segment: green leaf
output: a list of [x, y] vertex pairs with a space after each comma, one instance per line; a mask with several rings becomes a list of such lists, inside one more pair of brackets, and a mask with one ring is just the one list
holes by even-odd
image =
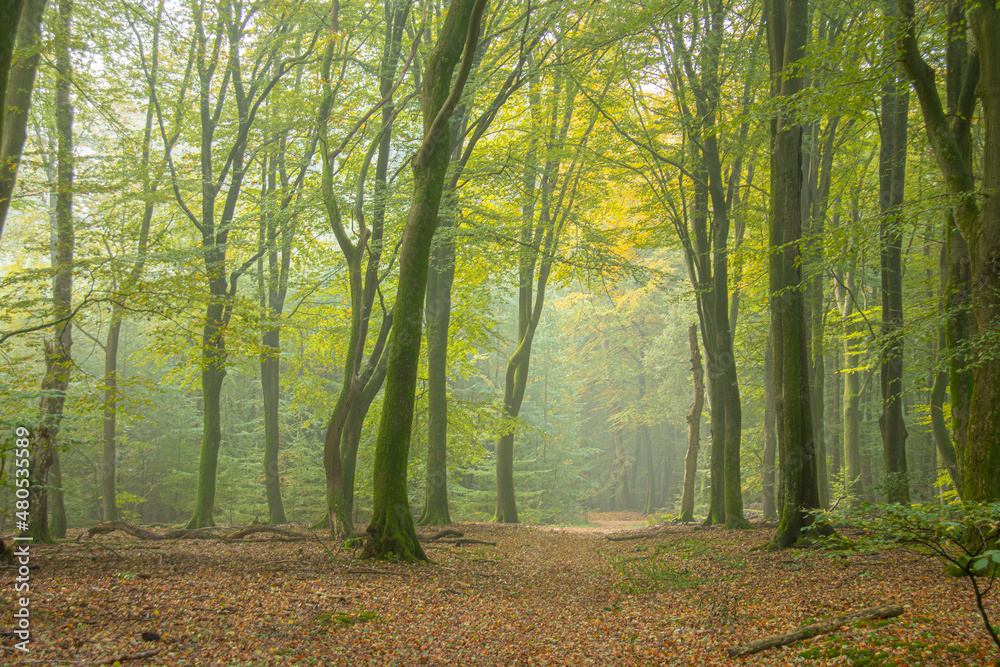
[[989, 559], [984, 558], [980, 558], [973, 563], [972, 570], [977, 571], [985, 569], [989, 563]]

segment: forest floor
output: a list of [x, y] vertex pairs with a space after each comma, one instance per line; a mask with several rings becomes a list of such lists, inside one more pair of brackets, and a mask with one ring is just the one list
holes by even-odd
[[[770, 526], [735, 532], [674, 524], [648, 529], [639, 515], [599, 514], [584, 528], [458, 524], [450, 527], [486, 544], [425, 543], [430, 564], [410, 565], [358, 560], [359, 551], [337, 551], [328, 540], [276, 541], [274, 535], [254, 535], [241, 540], [140, 540], [119, 532], [31, 550], [31, 644], [27, 656], [14, 649], [15, 637], [0, 636], [0, 664], [113, 664], [116, 659], [142, 656], [126, 665], [602, 665], [992, 665], [998, 655], [979, 618], [966, 581], [946, 577], [937, 561], [905, 549], [845, 555], [811, 549], [768, 554], [758, 549], [774, 532]], [[905, 606], [903, 616], [843, 626], [839, 631], [740, 659], [728, 659], [725, 649], [826, 617], [892, 602]], [[0, 631], [11, 628], [15, 571], [7, 568], [0, 578]], [[1000, 595], [988, 601], [995, 620], [1000, 618]]]

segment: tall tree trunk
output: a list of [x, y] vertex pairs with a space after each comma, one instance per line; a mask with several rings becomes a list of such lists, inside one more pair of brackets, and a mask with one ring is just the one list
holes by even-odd
[[279, 412], [280, 398], [280, 329], [274, 328], [263, 334], [262, 342], [264, 350], [261, 354], [261, 376], [265, 430], [265, 448], [264, 455], [265, 487], [270, 524], [281, 524], [287, 522], [283, 505], [280, 482], [279, 454], [280, 444], [280, 416]]
[[[1000, 8], [993, 2], [980, 0], [970, 21], [979, 51], [981, 73], [977, 92], [982, 102], [984, 127], [983, 190], [985, 194], [977, 224], [963, 233], [969, 241], [973, 289], [972, 308], [978, 330], [982, 332], [995, 332], [1000, 326]], [[1000, 424], [995, 409], [1000, 402], [1000, 359], [994, 356], [979, 363], [974, 370], [973, 389], [970, 403], [969, 434], [965, 452], [964, 499], [975, 502], [1000, 501]]]
[[448, 505], [447, 482], [447, 430], [448, 422], [447, 387], [447, 362], [451, 301], [451, 290], [455, 273], [454, 243], [450, 235], [450, 220], [446, 216], [441, 218], [436, 245], [433, 249], [429, 269], [427, 297], [426, 301], [428, 384], [428, 441], [426, 495], [425, 505], [417, 525], [443, 525], [451, 523]]
[[[450, 154], [449, 124], [471, 69], [486, 0], [454, 0], [448, 7], [441, 32], [424, 70], [422, 97], [424, 139], [413, 161], [414, 194], [399, 253], [399, 280], [389, 345], [389, 362], [386, 373], [384, 401], [375, 453], [373, 475], [373, 517], [368, 527], [364, 557], [383, 557], [393, 554], [406, 560], [427, 560], [416, 536], [407, 493], [407, 467], [421, 339], [422, 319], [430, 253]], [[461, 57], [461, 65], [453, 85], [452, 75]]]
[[789, 103], [775, 120], [772, 156], [772, 199], [770, 245], [773, 251], [770, 269], [771, 313], [774, 346], [775, 383], [780, 463], [780, 524], [769, 548], [776, 549], [791, 547], [807, 536], [803, 531], [814, 523], [810, 511], [819, 507], [816, 451], [809, 398], [808, 351], [805, 311], [801, 289], [800, 245], [802, 233], [801, 208], [802, 127], [795, 117], [792, 100], [803, 88], [801, 73], [794, 70], [804, 56], [809, 29], [808, 5], [806, 0], [768, 0], [766, 10], [772, 79], [775, 83], [775, 94]]
[[219, 449], [221, 444], [221, 393], [224, 379], [227, 373], [225, 365], [226, 353], [222, 323], [224, 306], [216, 301], [208, 306], [206, 314], [206, 323], [203, 327], [201, 384], [202, 390], [202, 441], [200, 450], [195, 508], [187, 525], [189, 529], [214, 526], [214, 512]]
[[[17, 40], [18, 32], [24, 0], [0, 0], [0, 100], [5, 100], [14, 52]], [[4, 128], [6, 113], [6, 106], [0, 116], [0, 136], [2, 136]]]
[[[158, 188], [159, 180], [163, 170], [162, 165], [155, 179], [151, 178], [149, 171], [155, 100], [151, 89], [148, 99], [140, 165], [142, 172], [145, 203], [139, 225], [135, 260], [126, 278], [118, 290], [118, 299], [113, 306], [106, 340], [104, 346], [105, 357], [102, 464], [101, 469], [102, 511], [105, 522], [118, 520], [119, 514], [116, 502], [117, 442], [117, 419], [119, 395], [118, 386], [118, 360], [125, 305], [142, 274], [148, 252], [149, 236], [154, 208], [152, 197]], [[158, 71], [159, 36], [164, 2], [161, 0], [158, 6], [156, 26], [154, 30], [152, 61], [149, 72], [151, 79], [155, 81]]]
[[[909, 479], [905, 446], [907, 435], [902, 408], [904, 348], [902, 278], [902, 238], [907, 136], [908, 89], [901, 88], [896, 75], [884, 85], [881, 104], [881, 141], [879, 167], [879, 188], [881, 253], [882, 347], [880, 354], [882, 413], [879, 419], [885, 462], [886, 500], [891, 503], [909, 503]], [[889, 62], [895, 61], [895, 30], [889, 25], [886, 50]], [[896, 15], [895, 0], [886, 0], [885, 15], [891, 21]]]
[[[938, 370], [933, 373], [929, 402], [932, 432], [939, 459], [948, 472], [954, 489], [960, 496], [963, 488], [961, 477], [960, 464], [948, 427], [944, 411], [944, 407], [949, 381], [948, 371]], [[947, 243], [941, 248], [939, 263], [940, 286], [939, 291], [939, 308], [943, 314], [947, 311], [945, 304], [948, 287], [948, 252]], [[939, 332], [935, 353], [935, 360], [939, 365], [947, 351], [947, 342], [946, 325], [942, 325]], [[946, 218], [945, 235], [949, 234], [954, 226], [950, 214]]]
[[53, 253], [53, 314], [56, 319], [68, 318], [56, 327], [53, 339], [45, 341], [46, 372], [42, 382], [41, 421], [36, 433], [31, 463], [30, 516], [27, 532], [37, 544], [52, 542], [49, 524], [47, 487], [49, 470], [55, 463], [57, 444], [72, 364], [72, 323], [69, 319], [72, 310], [73, 262], [74, 251], [73, 198], [74, 165], [73, 154], [73, 110], [70, 98], [71, 72], [70, 50], [72, 19], [72, 4], [67, 0], [59, 0], [56, 60], [56, 104], [57, 170], [55, 204], [56, 241]]
[[701, 418], [705, 395], [704, 376], [700, 352], [697, 337], [697, 325], [693, 324], [689, 329], [688, 333], [694, 396], [692, 406], [687, 416], [688, 427], [687, 438], [687, 452], [685, 458], [685, 469], [683, 483], [681, 510], [681, 521], [689, 522], [694, 520], [694, 509], [695, 501], [694, 497], [700, 436]]
[[[5, 97], [0, 96], [5, 103], [0, 120], [2, 139], [0, 146], [0, 238], [3, 232], [6, 218], [13, 193], [27, 130], [30, 107], [36, 74], [41, 55], [40, 49], [21, 59], [10, 70], [10, 75], [7, 81]], [[27, 0], [22, 8], [17, 31], [17, 50], [30, 49], [39, 41], [42, 18], [48, 0]], [[0, 38], [0, 68], [4, 67], [5, 42]], [[8, 19], [0, 5], [0, 23]], [[15, 3], [5, 2], [9, 12], [10, 6]], [[5, 93], [0, 85], [0, 95]], [[9, 26], [4, 24], [5, 31]]]
[[116, 521], [120, 517], [116, 503], [117, 441], [117, 415], [119, 394], [118, 390], [117, 375], [118, 356], [122, 324], [120, 308], [116, 305], [113, 309], [111, 322], [105, 344], [105, 372], [104, 387], [105, 391], [103, 429], [103, 444], [101, 474], [102, 516], [105, 521]]
[[[1000, 11], [994, 3], [981, 0], [972, 3], [967, 17], [977, 48], [969, 56], [960, 81], [957, 105], [953, 110], [949, 94], [949, 115], [945, 113], [935, 81], [935, 71], [921, 56], [916, 33], [914, 0], [897, 0], [904, 28], [900, 33], [901, 62], [918, 98], [929, 142], [944, 178], [946, 190], [956, 198], [955, 223], [969, 249], [970, 300], [974, 330], [983, 333], [993, 330], [1000, 319], [1000, 197], [1000, 101]], [[963, 456], [963, 499], [971, 501], [990, 501], [1000, 498], [1000, 476], [994, 472], [1000, 468], [1000, 423], [995, 417], [995, 406], [1000, 398], [1000, 360], [985, 359], [974, 365], [968, 413], [968, 431]], [[977, 95], [982, 103], [983, 134], [982, 188], [975, 185], [971, 155], [971, 124]], [[949, 37], [949, 70], [953, 55], [960, 61], [965, 39], [956, 29]], [[964, 387], [960, 379], [952, 376], [952, 403], [961, 398]], [[955, 3], [951, 10], [961, 19], [965, 11], [965, 3]], [[962, 423], [957, 421], [954, 437], [960, 448]]]

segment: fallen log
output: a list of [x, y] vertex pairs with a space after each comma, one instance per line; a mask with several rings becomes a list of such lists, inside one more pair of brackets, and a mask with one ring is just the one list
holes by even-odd
[[149, 540], [156, 540], [163, 539], [163, 536], [157, 533], [140, 528], [127, 522], [118, 520], [119, 521], [102, 522], [88, 529], [88, 537], [118, 531], [124, 532], [140, 539]]
[[285, 537], [299, 539], [308, 539], [308, 536], [288, 530], [266, 525], [251, 525], [240, 530], [225, 535], [223, 539], [232, 540], [236, 540], [241, 539], [249, 535], [259, 533], [265, 533], [276, 534]]
[[761, 639], [728, 649], [728, 657], [740, 657], [753, 654], [771, 648], [786, 645], [797, 641], [832, 632], [846, 624], [857, 621], [896, 617], [904, 613], [904, 609], [901, 605], [891, 604], [864, 609], [799, 627], [790, 631]]

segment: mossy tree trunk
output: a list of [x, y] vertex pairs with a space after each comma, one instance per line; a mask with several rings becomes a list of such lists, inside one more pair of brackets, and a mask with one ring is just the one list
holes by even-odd
[[[444, 234], [437, 232], [430, 262], [425, 310], [427, 323], [428, 367], [428, 455], [425, 505], [417, 525], [441, 525], [449, 523], [447, 480], [447, 421], [448, 417], [447, 364], [452, 288], [454, 280], [456, 258], [453, 237], [457, 230], [454, 211], [439, 217], [439, 230], [446, 230]], [[480, 139], [485, 135], [504, 103], [530, 80], [524, 66], [530, 62], [532, 50], [548, 31], [548, 24], [544, 20], [530, 40], [517, 39], [518, 59], [505, 80], [479, 117], [470, 123], [468, 104], [464, 103], [456, 110], [452, 125], [452, 152], [449, 177], [442, 194], [446, 201], [454, 195], [466, 166]], [[509, 445], [504, 444], [504, 452], [510, 454], [510, 484], [505, 472], [502, 494], [513, 503], [513, 439]], [[526, 33], [533, 15], [528, 11], [524, 16]], [[472, 67], [479, 67], [479, 56]], [[516, 516], [516, 504], [512, 511]]]
[[[958, 89], [956, 104], [946, 112], [935, 83], [935, 71], [922, 56], [916, 34], [915, 7], [913, 0], [897, 0], [902, 24], [899, 40], [900, 60], [918, 98], [928, 138], [942, 174], [945, 188], [955, 198], [954, 221], [969, 251], [970, 303], [972, 315], [971, 334], [991, 332], [1000, 324], [1000, 10], [990, 0], [956, 4], [948, 20], [967, 18], [976, 46], [964, 64], [961, 79], [950, 84]], [[962, 456], [963, 498], [968, 501], [992, 501], [1000, 497], [1000, 422], [995, 415], [995, 407], [1000, 398], [1000, 359], [975, 360], [968, 411], [968, 432]], [[983, 147], [981, 187], [975, 183], [971, 154], [971, 129], [977, 96], [982, 103]], [[949, 42], [964, 42], [948, 53], [950, 66], [952, 59], [960, 61], [965, 39], [955, 30]], [[952, 374], [953, 405], [960, 399], [966, 386]], [[960, 448], [962, 423], [957, 420], [955, 438]]]
[[[384, 310], [381, 325], [374, 348], [366, 357], [365, 352], [374, 304], [381, 282], [379, 274], [384, 243], [384, 223], [388, 192], [388, 169], [392, 146], [392, 129], [398, 111], [393, 98], [394, 82], [400, 59], [405, 26], [412, 4], [387, 0], [384, 4], [385, 30], [379, 71], [381, 108], [381, 119], [378, 133], [369, 145], [355, 189], [353, 215], [358, 224], [358, 237], [353, 239], [341, 220], [340, 205], [334, 192], [335, 160], [345, 144], [323, 155], [324, 169], [323, 194], [330, 224], [347, 263], [349, 288], [351, 296], [351, 323], [341, 391], [329, 421], [324, 444], [328, 514], [334, 518], [329, 527], [335, 536], [353, 535], [354, 485], [358, 447], [367, 413], [385, 378], [388, 350], [386, 342], [393, 319], [391, 313]], [[328, 57], [324, 64], [325, 95], [319, 124], [323, 145], [330, 145], [327, 123], [338, 85], [334, 86], [329, 75], [332, 51], [328, 50]], [[368, 179], [373, 162], [375, 167], [373, 192], [366, 198]], [[368, 259], [364, 266], [360, 260], [366, 252]]]
[[384, 558], [391, 555], [408, 561], [427, 560], [415, 533], [407, 491], [407, 466], [415, 400], [416, 378], [419, 361], [423, 310], [430, 253], [450, 156], [450, 122], [472, 67], [486, 0], [453, 0], [448, 8], [440, 34], [424, 69], [422, 100], [424, 138], [412, 163], [414, 193], [399, 252], [399, 273], [397, 293], [388, 345], [389, 359], [386, 372], [385, 391], [373, 467], [373, 517], [367, 529], [364, 557]]
[[772, 251], [770, 266], [770, 293], [779, 456], [780, 460], [779, 527], [768, 548], [774, 549], [787, 548], [799, 542], [812, 522], [810, 510], [819, 508], [816, 451], [810, 406], [808, 344], [800, 259], [800, 246], [802, 235], [802, 127], [795, 115], [793, 98], [803, 89], [804, 81], [798, 67], [805, 53], [809, 29], [808, 4], [806, 0], [768, 0], [765, 10], [774, 96], [782, 100], [781, 111], [772, 123], [770, 244]]
[[[17, 38], [24, 0], [0, 0], [0, 100], [6, 100], [6, 95]], [[6, 105], [0, 114], [0, 136], [2, 136], [6, 119]], [[2, 223], [0, 223], [0, 234], [2, 234]]]
[[[6, 36], [0, 36], [0, 71], [10, 71], [6, 86], [0, 84], [0, 100], [6, 100], [0, 120], [0, 135], [2, 139], [0, 146], [0, 238], [2, 235], [14, 188], [26, 135], [33, 89], [38, 66], [41, 56], [41, 49], [34, 50], [14, 63], [6, 53], [7, 45]], [[0, 5], [0, 21], [6, 30], [17, 24], [16, 46], [18, 50], [30, 49], [37, 44], [47, 0], [27, 0], [21, 10], [19, 22], [5, 23], [12, 18], [13, 8], [21, 2], [5, 2]]]
[[[903, 214], [909, 97], [908, 89], [900, 87], [898, 68], [893, 67], [894, 75], [884, 84], [881, 106], [879, 174], [881, 308], [883, 344], [880, 353], [880, 368], [882, 412], [879, 418], [885, 464], [886, 500], [891, 503], [909, 503], [909, 480], [906, 451], [907, 430], [902, 412], [904, 355], [902, 249], [904, 219]], [[895, 61], [895, 30], [888, 29], [886, 39], [886, 55], [889, 62]], [[895, 0], [885, 0], [885, 14], [890, 26], [896, 14]]]
[[[682, 103], [685, 120], [698, 152], [700, 174], [695, 183], [695, 205], [693, 215], [693, 239], [683, 239], [692, 280], [699, 293], [699, 314], [707, 364], [711, 415], [712, 447], [710, 468], [712, 496], [706, 524], [724, 524], [731, 529], [749, 527], [749, 522], [744, 518], [740, 463], [740, 448], [742, 432], [742, 409], [733, 340], [733, 330], [738, 294], [734, 292], [732, 303], [729, 297], [729, 244], [733, 213], [739, 202], [737, 185], [743, 177], [743, 158], [738, 155], [732, 162], [729, 175], [723, 173], [723, 153], [719, 138], [718, 116], [722, 82], [720, 74], [720, 50], [725, 40], [725, 28], [729, 10], [722, 2], [711, 2], [700, 16], [694, 16], [692, 30], [686, 32], [680, 23], [674, 22], [671, 42], [681, 62], [684, 75], [674, 82], [676, 96], [684, 98], [683, 86], [689, 87], [695, 101], [693, 109]], [[751, 105], [751, 87], [744, 86], [741, 104], [745, 109]], [[738, 128], [739, 143], [745, 142], [750, 124], [745, 120]], [[693, 62], [695, 52], [700, 62]]]

